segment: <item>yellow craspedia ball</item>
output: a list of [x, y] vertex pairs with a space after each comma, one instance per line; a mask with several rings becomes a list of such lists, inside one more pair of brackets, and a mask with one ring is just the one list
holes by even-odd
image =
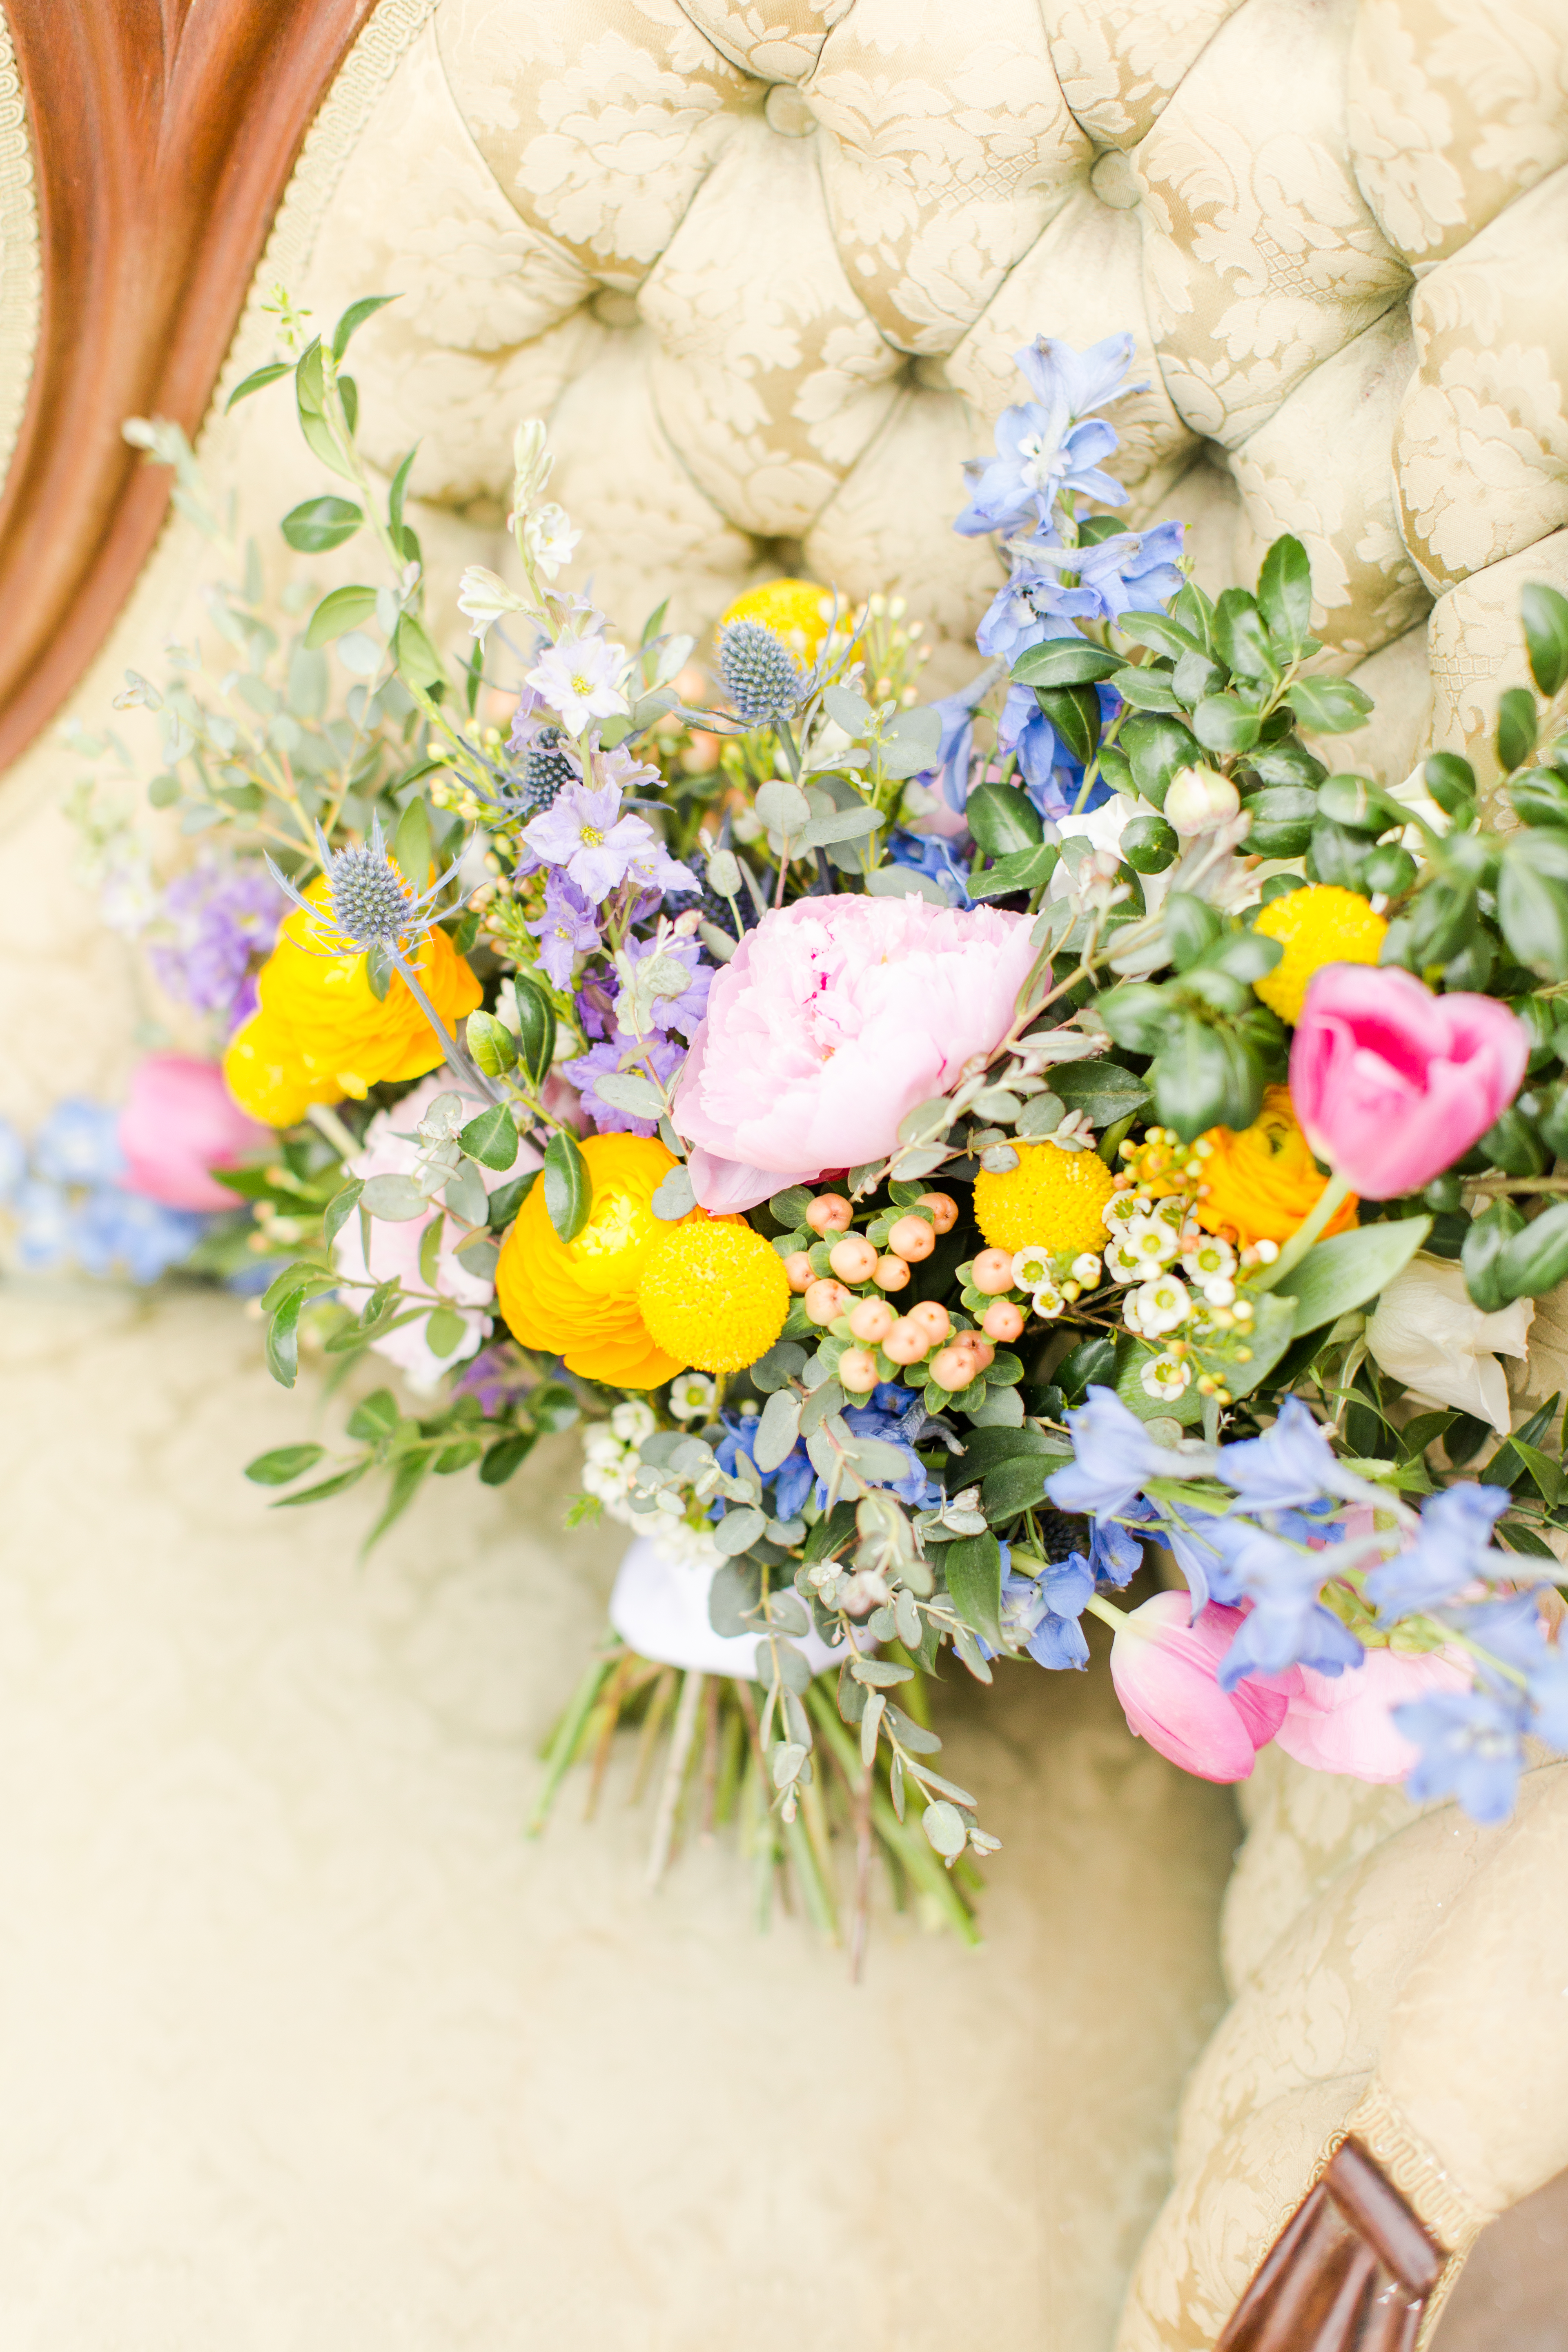
[[641, 1275], [637, 1298], [643, 1323], [656, 1345], [684, 1366], [712, 1373], [736, 1371], [753, 1364], [780, 1336], [789, 1307], [791, 1295], [781, 1260], [773, 1246], [741, 1219], [714, 1219], [703, 1223], [677, 1226], [652, 1252]]
[[719, 625], [721, 629], [738, 622], [759, 623], [774, 630], [802, 662], [813, 662], [826, 637], [833, 602], [831, 592], [813, 582], [782, 577], [743, 593], [725, 610]]
[[1016, 1142], [1019, 1166], [1004, 1173], [980, 1172], [974, 1183], [974, 1217], [988, 1244], [1012, 1252], [1032, 1245], [1052, 1252], [1100, 1252], [1108, 1241], [1100, 1212], [1115, 1189], [1111, 1173], [1095, 1151], [1066, 1150], [1048, 1140], [1039, 1143]]
[[1277, 898], [1263, 908], [1254, 927], [1258, 934], [1279, 941], [1284, 951], [1279, 964], [1254, 984], [1258, 996], [1284, 1021], [1294, 1025], [1300, 1018], [1307, 988], [1316, 971], [1326, 965], [1346, 962], [1376, 965], [1388, 924], [1360, 894], [1334, 885], [1318, 884]]

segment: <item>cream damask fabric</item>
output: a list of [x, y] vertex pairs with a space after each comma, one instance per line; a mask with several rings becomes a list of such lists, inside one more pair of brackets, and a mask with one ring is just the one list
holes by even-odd
[[1427, 737], [1484, 751], [1491, 692], [1518, 666], [1517, 586], [1563, 569], [1554, 536], [1567, 522], [1568, 30], [1552, 0], [437, 0], [358, 144], [316, 239], [310, 289], [321, 307], [393, 284], [406, 297], [361, 334], [371, 443], [389, 466], [417, 437], [416, 490], [481, 531], [506, 484], [506, 444], [517, 415], [547, 414], [561, 457], [555, 485], [581, 527], [598, 591], [631, 626], [674, 576], [681, 620], [700, 628], [744, 583], [787, 560], [830, 578], [847, 596], [897, 589], [937, 625], [941, 684], [960, 674], [994, 573], [989, 552], [953, 541], [960, 466], [1018, 389], [1011, 353], [1041, 331], [1080, 343], [1131, 328], [1144, 377], [1120, 460], [1132, 520], [1184, 515], [1210, 580], [1250, 577], [1267, 539], [1289, 527], [1310, 549], [1327, 666], [1351, 671], [1425, 630], [1434, 693], [1400, 692], [1377, 740], [1390, 766], [1408, 765]]

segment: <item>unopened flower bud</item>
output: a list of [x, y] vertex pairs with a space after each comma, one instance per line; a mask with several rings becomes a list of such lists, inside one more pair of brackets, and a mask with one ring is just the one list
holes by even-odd
[[1216, 771], [1205, 765], [1193, 765], [1178, 771], [1170, 782], [1162, 814], [1179, 834], [1194, 834], [1216, 828], [1237, 814], [1241, 799], [1235, 784]]

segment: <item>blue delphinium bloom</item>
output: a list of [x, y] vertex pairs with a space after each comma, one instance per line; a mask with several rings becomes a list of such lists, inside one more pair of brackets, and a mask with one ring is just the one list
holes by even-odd
[[187, 1257], [211, 1222], [201, 1213], [177, 1209], [111, 1184], [94, 1188], [73, 1219], [72, 1246], [77, 1261], [87, 1273], [104, 1276], [120, 1268], [137, 1285], [150, 1284]]
[[1447, 1601], [1477, 1579], [1509, 1575], [1510, 1562], [1490, 1547], [1493, 1524], [1511, 1500], [1506, 1488], [1467, 1484], [1454, 1486], [1427, 1499], [1422, 1508], [1420, 1528], [1413, 1545], [1367, 1575], [1366, 1587], [1384, 1622]]
[[1121, 391], [1133, 352], [1131, 336], [1110, 337], [1081, 354], [1062, 341], [1041, 337], [1015, 356], [1037, 399], [1005, 409], [995, 426], [995, 458], [965, 464], [972, 498], [954, 525], [965, 536], [1016, 530], [1048, 518], [1056, 499], [1064, 492], [1076, 492], [1104, 504], [1122, 504], [1126, 491], [1100, 467], [1118, 444], [1115, 429], [1090, 412]]
[[110, 1184], [124, 1172], [125, 1160], [119, 1139], [119, 1111], [81, 1097], [66, 1097], [55, 1106], [35, 1136], [32, 1151], [33, 1167], [37, 1176], [63, 1185]]
[[1319, 1600], [1323, 1576], [1321, 1554], [1291, 1544], [1244, 1520], [1230, 1523], [1244, 1532], [1235, 1539], [1228, 1561], [1232, 1590], [1253, 1605], [1222, 1661], [1217, 1678], [1222, 1688], [1229, 1691], [1247, 1674], [1276, 1675], [1299, 1663], [1331, 1676], [1363, 1662], [1363, 1645]]
[[0, 1119], [0, 1202], [9, 1202], [26, 1177], [27, 1162], [26, 1148], [20, 1137], [7, 1120]]
[[894, 830], [888, 841], [886, 854], [889, 863], [922, 874], [941, 887], [950, 906], [967, 910], [973, 904], [968, 888], [968, 870], [954, 856], [950, 844], [941, 837], [917, 835], [901, 827]]
[[1529, 1677], [1529, 1693], [1532, 1709], [1531, 1728], [1545, 1744], [1560, 1752], [1568, 1753], [1568, 1653], [1555, 1648], [1547, 1650]]
[[986, 669], [965, 688], [941, 698], [930, 707], [937, 712], [942, 726], [938, 751], [932, 768], [921, 772], [917, 780], [934, 791], [939, 785], [951, 809], [961, 814], [967, 803], [976, 710], [993, 684], [993, 673]]
[[1058, 1510], [1111, 1517], [1123, 1514], [1151, 1477], [1187, 1479], [1211, 1468], [1212, 1457], [1185, 1457], [1160, 1447], [1148, 1435], [1146, 1427], [1107, 1386], [1089, 1385], [1085, 1404], [1068, 1412], [1066, 1421], [1074, 1444], [1075, 1460], [1047, 1481], [1047, 1495]]
[[22, 1266], [34, 1271], [43, 1271], [70, 1254], [73, 1242], [73, 1209], [69, 1193], [60, 1184], [27, 1177], [16, 1187], [11, 1205], [17, 1223], [17, 1257]]
[[1025, 564], [1016, 569], [1008, 582], [997, 590], [976, 631], [976, 646], [985, 656], [1012, 665], [1026, 650], [1054, 640], [1074, 646], [1081, 645], [1082, 636], [1061, 626], [1062, 622], [1072, 617], [1072, 598], [1057, 578], [1037, 567]]
[[1086, 1668], [1089, 1651], [1079, 1621], [1095, 1584], [1088, 1560], [1078, 1553], [1065, 1560], [1047, 1564], [1038, 1580], [1013, 1574], [1006, 1575], [1002, 1587], [1002, 1621], [1010, 1636], [1037, 1664], [1052, 1670]]
[[[1089, 1561], [1093, 1581], [1109, 1583], [1115, 1589], [1125, 1588], [1142, 1563], [1142, 1545], [1127, 1528], [1110, 1518], [1101, 1517], [1091, 1520]], [[1140, 1517], [1152, 1523], [1155, 1515], [1145, 1507], [1131, 1506], [1126, 1517]]]
[[[1127, 612], [1157, 610], [1184, 584], [1178, 564], [1185, 525], [1171, 520], [1143, 532], [1119, 532], [1089, 543], [1068, 547], [1033, 541], [1018, 552], [1033, 575], [1045, 575], [1030, 598], [1042, 610], [1053, 610], [1081, 619], [1119, 621]], [[1064, 574], [1076, 575], [1070, 585], [1062, 581], [1058, 599], [1050, 601], [1046, 583]]]
[[1392, 1709], [1395, 1727], [1420, 1750], [1419, 1759], [1405, 1781], [1406, 1792], [1417, 1804], [1454, 1796], [1474, 1820], [1486, 1825], [1504, 1822], [1511, 1813], [1524, 1761], [1523, 1738], [1528, 1721], [1521, 1697], [1478, 1688], [1468, 1692], [1440, 1692]]
[[1220, 1449], [1217, 1475], [1236, 1490], [1247, 1510], [1310, 1510], [1329, 1496], [1373, 1507], [1387, 1504], [1387, 1495], [1346, 1469], [1301, 1398], [1290, 1394], [1284, 1399], [1274, 1426], [1258, 1438], [1227, 1444]]

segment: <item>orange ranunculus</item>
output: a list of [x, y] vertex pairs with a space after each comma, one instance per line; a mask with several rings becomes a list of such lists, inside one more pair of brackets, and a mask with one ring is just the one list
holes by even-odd
[[[233, 1097], [249, 1114], [275, 1127], [295, 1124], [311, 1104], [362, 1097], [376, 1083], [414, 1079], [435, 1068], [442, 1058], [441, 1046], [402, 977], [395, 974], [384, 1000], [371, 989], [363, 953], [331, 954], [315, 942], [311, 918], [298, 908], [283, 923], [276, 947], [258, 977], [261, 1009], [237, 1030], [224, 1058], [224, 1072]], [[412, 961], [422, 986], [438, 1013], [452, 1030], [482, 999], [479, 982], [438, 927], [427, 932]], [[325, 908], [329, 887], [323, 877], [304, 894], [314, 907]]]
[[[510, 1329], [522, 1347], [563, 1358], [570, 1370], [616, 1387], [650, 1389], [672, 1378], [685, 1364], [658, 1349], [642, 1321], [637, 1304], [637, 1286], [651, 1251], [672, 1229], [650, 1209], [651, 1197], [675, 1161], [661, 1141], [613, 1132], [587, 1138], [581, 1146], [593, 1185], [590, 1220], [573, 1243], [563, 1244], [548, 1218], [542, 1181], [527, 1195], [495, 1268], [498, 1300]], [[689, 1217], [700, 1221], [706, 1213], [694, 1209]]]
[[[1316, 1164], [1294, 1113], [1289, 1087], [1279, 1084], [1267, 1088], [1258, 1120], [1242, 1131], [1215, 1127], [1199, 1139], [1209, 1148], [1204, 1160], [1204, 1193], [1195, 1206], [1198, 1222], [1210, 1232], [1234, 1233], [1243, 1247], [1267, 1238], [1283, 1244], [1296, 1230], [1314, 1206], [1327, 1181]], [[1349, 1195], [1324, 1229], [1327, 1236], [1342, 1232], [1356, 1223], [1357, 1199]]]

